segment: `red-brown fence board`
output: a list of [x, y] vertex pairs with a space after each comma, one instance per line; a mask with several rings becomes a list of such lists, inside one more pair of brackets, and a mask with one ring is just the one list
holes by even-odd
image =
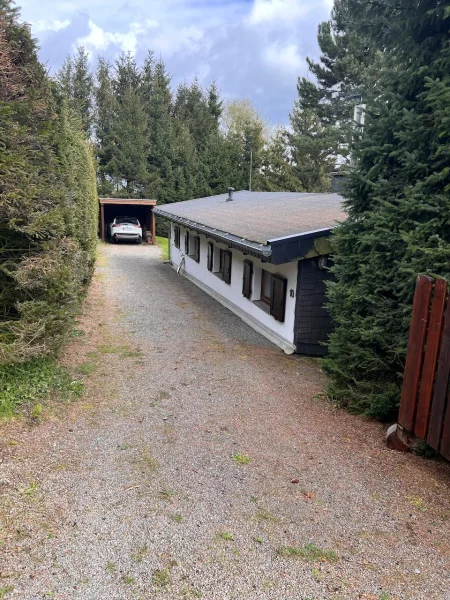
[[438, 363], [432, 403], [431, 407], [429, 424], [427, 436], [427, 443], [435, 449], [439, 450], [440, 439], [442, 430], [445, 408], [448, 398], [447, 392], [450, 373], [450, 302], [447, 302], [447, 306], [444, 318], [444, 325], [442, 334], [440, 351]]
[[446, 281], [442, 279], [438, 279], [435, 284], [432, 304], [430, 314], [426, 346], [421, 379], [414, 433], [419, 437], [423, 439], [427, 436], [432, 394], [440, 343], [444, 310], [446, 301], [447, 287]]
[[433, 280], [427, 276], [419, 276], [417, 281], [411, 321], [407, 355], [398, 422], [405, 432], [413, 434], [421, 438], [450, 461], [450, 405], [448, 392], [450, 372], [450, 303], [447, 283], [442, 279]]
[[450, 460], [450, 411], [448, 408], [449, 404], [447, 402], [447, 413], [445, 418], [441, 437], [440, 452], [446, 459]]
[[429, 306], [433, 283], [432, 279], [427, 276], [420, 276], [417, 280], [413, 306], [412, 315], [403, 384], [401, 400], [398, 420], [399, 424], [407, 430], [412, 432], [414, 429], [414, 421], [416, 413], [417, 397], [424, 352], [424, 347], [427, 331], [429, 312]]

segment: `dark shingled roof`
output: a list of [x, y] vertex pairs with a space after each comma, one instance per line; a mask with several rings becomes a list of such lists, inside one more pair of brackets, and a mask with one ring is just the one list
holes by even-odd
[[323, 230], [332, 229], [338, 220], [344, 220], [346, 216], [342, 208], [342, 198], [339, 194], [280, 192], [259, 192], [239, 191], [234, 193], [233, 201], [226, 202], [228, 194], [213, 196], [156, 207], [155, 213], [170, 219], [173, 216], [225, 232], [252, 242], [267, 244], [276, 239]]

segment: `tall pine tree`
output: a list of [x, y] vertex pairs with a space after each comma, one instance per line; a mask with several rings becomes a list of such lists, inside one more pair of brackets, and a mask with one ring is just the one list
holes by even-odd
[[97, 82], [95, 89], [95, 99], [96, 107], [94, 121], [95, 136], [98, 165], [98, 178], [99, 194], [107, 196], [114, 194], [114, 184], [112, 180], [109, 165], [112, 158], [114, 147], [113, 129], [117, 105], [116, 99], [114, 95], [111, 66], [106, 60], [100, 57], [98, 64], [96, 76]]
[[89, 62], [89, 56], [83, 47], [78, 47], [74, 57], [70, 56], [66, 57], [64, 62], [56, 77], [64, 94], [68, 100], [70, 108], [80, 116], [83, 128], [88, 138], [90, 137], [92, 130], [94, 84]]
[[354, 2], [352, 8], [353, 19], [363, 35], [383, 50], [383, 66], [367, 104], [364, 133], [356, 153], [356, 167], [352, 172], [346, 200], [348, 219], [334, 231], [333, 244], [337, 250], [334, 269], [337, 281], [329, 289], [329, 307], [336, 325], [335, 333], [331, 336], [330, 355], [325, 365], [332, 378], [330, 394], [356, 411], [382, 418], [391, 417], [398, 407], [416, 276], [421, 273], [450, 278], [450, 127], [450, 10], [439, 0], [385, 0], [369, 4]]

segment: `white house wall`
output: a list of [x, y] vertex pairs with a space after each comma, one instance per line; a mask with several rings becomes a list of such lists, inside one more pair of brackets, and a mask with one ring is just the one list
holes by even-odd
[[[229, 250], [228, 246], [214, 241], [189, 229], [191, 239], [198, 234], [200, 238], [200, 263], [185, 254], [185, 237], [186, 228], [180, 227], [180, 250], [174, 246], [174, 227], [172, 223], [171, 240], [171, 260], [174, 268], [178, 268], [184, 255], [185, 261], [181, 273], [239, 316], [251, 326], [280, 347], [287, 353], [295, 352], [294, 339], [294, 330], [297, 276], [297, 261], [280, 265], [273, 265], [269, 263], [263, 263], [255, 257], [247, 256], [235, 249], [231, 249], [232, 254], [231, 285], [227, 284], [216, 275], [207, 269], [207, 262], [208, 242], [213, 241], [215, 249], [215, 266], [219, 253], [219, 249]], [[287, 278], [287, 290], [285, 320], [282, 324], [253, 302], [260, 299], [261, 279], [261, 269]], [[253, 287], [251, 301], [242, 295], [243, 271], [243, 263], [246, 259], [252, 261], [254, 268]]]

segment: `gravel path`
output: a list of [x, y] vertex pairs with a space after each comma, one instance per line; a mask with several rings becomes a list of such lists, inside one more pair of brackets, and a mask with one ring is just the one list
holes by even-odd
[[322, 396], [326, 381], [316, 361], [285, 355], [160, 260], [158, 248], [111, 245], [105, 248], [81, 325], [85, 332], [67, 350], [66, 362], [84, 374], [87, 391], [83, 399], [69, 406], [49, 408], [41, 425], [9, 424], [1, 429], [2, 459], [0, 481], [0, 598], [27, 600], [169, 600], [173, 599], [238, 600], [450, 599], [449, 569], [450, 547], [449, 464], [387, 451], [383, 442], [385, 427], [332, 408]]

